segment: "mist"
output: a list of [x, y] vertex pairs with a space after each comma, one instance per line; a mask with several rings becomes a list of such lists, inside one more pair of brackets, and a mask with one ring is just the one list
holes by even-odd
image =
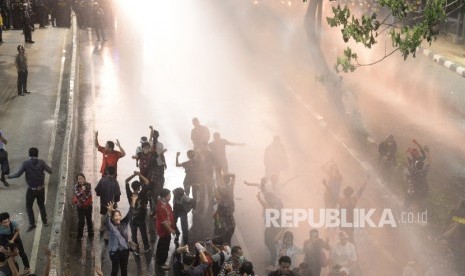
[[[402, 212], [403, 194], [381, 178], [377, 169], [377, 144], [391, 134], [396, 138], [400, 152], [411, 146], [413, 138], [430, 147], [434, 161], [428, 180], [432, 190], [446, 186], [462, 175], [465, 150], [461, 144], [465, 138], [458, 118], [462, 114], [441, 96], [464, 84], [463, 79], [448, 72], [437, 74], [436, 63], [428, 64], [422, 56], [404, 61], [400, 54], [395, 54], [381, 63], [357, 69], [354, 73], [342, 75], [342, 82], [334, 84], [334, 79], [321, 81], [322, 68], [331, 68], [345, 47], [338, 29], [329, 29], [324, 18], [330, 10], [330, 3], [323, 3], [323, 19], [319, 45], [309, 41], [304, 27], [307, 4], [299, 1], [130, 1], [119, 0], [117, 10], [115, 38], [116, 50], [105, 49], [94, 59], [102, 65], [98, 82], [100, 86], [99, 100], [113, 103], [125, 111], [113, 116], [118, 126], [108, 127], [107, 132], [122, 125], [126, 128], [121, 140], [130, 152], [138, 146], [139, 137], [147, 134], [147, 126], [154, 125], [160, 132], [162, 141], [168, 150], [166, 180], [169, 189], [182, 186], [183, 172], [174, 168], [175, 152], [184, 152], [192, 147], [190, 139], [191, 119], [196, 117], [213, 132], [220, 132], [223, 138], [236, 142], [246, 142], [245, 148], [229, 147], [227, 153], [230, 168], [237, 176], [235, 195], [237, 228], [233, 240], [243, 246], [245, 256], [253, 262], [257, 272], [262, 275], [269, 256], [263, 240], [264, 226], [263, 211], [256, 198], [259, 189], [243, 185], [243, 181], [258, 182], [264, 175], [263, 154], [275, 135], [279, 135], [287, 150], [291, 168], [281, 175], [281, 180], [294, 179], [278, 190], [286, 208], [324, 208], [323, 164], [331, 159], [335, 160], [343, 177], [342, 189], [350, 185], [357, 190], [369, 176], [368, 185], [357, 205], [360, 208], [393, 209], [396, 215]], [[410, 261], [418, 260], [421, 272], [432, 268], [445, 272], [445, 268], [430, 260], [445, 253], [444, 245], [417, 225], [401, 225], [396, 228], [357, 228], [354, 235], [359, 265], [364, 275], [400, 275], [403, 267]], [[362, 62], [371, 62], [389, 51], [390, 42], [383, 39], [372, 51], [356, 47]], [[291, 229], [299, 246], [308, 238], [309, 225]], [[129, 175], [134, 169], [134, 160], [126, 158], [121, 161], [122, 175]], [[337, 229], [322, 229], [319, 236], [329, 238], [332, 245], [337, 241]], [[331, 102], [335, 90], [342, 95], [343, 108]], [[109, 120], [97, 116], [95, 125], [105, 125]], [[111, 113], [113, 108], [100, 106], [99, 114]], [[450, 199], [455, 204], [460, 197], [455, 196]]]

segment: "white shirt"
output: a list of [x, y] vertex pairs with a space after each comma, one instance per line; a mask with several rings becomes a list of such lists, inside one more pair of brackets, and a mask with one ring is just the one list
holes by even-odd
[[[231, 257], [231, 248], [228, 246], [224, 246], [224, 250], [222, 251], [224, 254], [224, 261], [228, 261]], [[215, 262], [219, 262], [221, 259], [220, 252], [217, 253], [212, 255], [212, 260]]]
[[331, 259], [333, 263], [334, 264], [338, 264], [344, 267], [348, 267], [349, 263], [349, 262], [353, 262], [357, 261], [356, 250], [355, 252], [355, 247], [352, 243], [348, 242], [347, 243], [346, 245], [342, 245], [342, 244], [338, 242], [332, 249], [331, 252]]
[[157, 142], [156, 145], [156, 152], [158, 156], [157, 158], [157, 162], [159, 166], [165, 165], [164, 164], [164, 163], [161, 158], [162, 154], [163, 154], [164, 148], [163, 144], [159, 142]]

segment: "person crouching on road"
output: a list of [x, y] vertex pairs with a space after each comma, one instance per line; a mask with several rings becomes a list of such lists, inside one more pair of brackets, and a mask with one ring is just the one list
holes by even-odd
[[51, 174], [53, 169], [46, 163], [42, 159], [38, 159], [39, 150], [33, 147], [29, 149], [29, 159], [23, 162], [20, 168], [14, 174], [6, 176], [8, 179], [17, 178], [21, 176], [26, 171], [26, 180], [28, 187], [26, 195], [26, 208], [29, 221], [29, 225], [28, 232], [36, 228], [33, 206], [34, 200], [37, 199], [43, 225], [47, 227], [48, 226], [47, 217], [45, 206], [45, 171]]
[[108, 244], [109, 253], [112, 264], [111, 276], [117, 276], [120, 268], [121, 270], [121, 276], [127, 276], [129, 252], [128, 235], [128, 227], [131, 221], [133, 210], [138, 197], [138, 194], [133, 194], [131, 198], [129, 211], [123, 219], [121, 213], [121, 212], [113, 208], [114, 203], [110, 201], [107, 205], [108, 212], [106, 217], [105, 224], [107, 230], [109, 234], [109, 246]]
[[74, 186], [74, 192], [73, 203], [77, 206], [78, 220], [78, 234], [77, 239], [82, 241], [83, 235], [83, 231], [85, 222], [87, 222], [87, 226], [88, 236], [90, 238], [94, 236], [92, 217], [93, 201], [92, 197], [91, 184], [86, 181], [84, 174], [80, 173], [76, 176], [76, 183]]
[[23, 245], [20, 235], [20, 230], [17, 222], [11, 221], [9, 213], [5, 212], [0, 214], [0, 246], [6, 247], [10, 244], [14, 244], [18, 247], [20, 257], [21, 257], [24, 268], [24, 272], [22, 275], [26, 275], [24, 273], [30, 273], [30, 268], [29, 261], [25, 251]]

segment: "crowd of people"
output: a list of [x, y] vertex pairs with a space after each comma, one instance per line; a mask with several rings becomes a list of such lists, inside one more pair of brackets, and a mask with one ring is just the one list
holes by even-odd
[[[100, 215], [101, 227], [97, 230], [105, 243], [105, 249], [111, 260], [111, 275], [128, 275], [129, 254], [137, 257], [141, 255], [149, 256], [147, 268], [152, 260], [152, 250], [155, 249], [154, 262], [157, 276], [169, 270], [175, 275], [255, 275], [252, 256], [245, 256], [241, 247], [233, 238], [236, 227], [234, 198], [236, 175], [230, 172], [226, 155], [226, 146], [245, 146], [245, 144], [228, 141], [215, 132], [210, 142], [210, 130], [194, 118], [191, 134], [192, 150], [186, 151], [187, 161], [180, 162], [180, 152], [176, 153], [176, 166], [185, 170], [183, 185], [171, 191], [165, 187], [165, 172], [168, 167], [165, 157], [167, 150], [159, 139], [161, 133], [149, 126], [149, 136], [141, 137], [139, 146], [132, 157], [135, 161], [135, 171], [125, 179], [126, 196], [129, 203], [129, 210], [125, 215], [117, 208], [121, 198], [121, 189], [117, 179], [118, 173], [118, 160], [127, 155], [119, 141], [107, 141], [104, 146], [100, 145], [97, 131], [94, 138], [96, 150], [102, 154], [102, 162], [99, 168], [101, 177], [95, 187], [87, 181], [84, 174], [78, 173], [75, 179], [72, 202], [76, 207], [78, 220], [77, 241], [94, 238], [93, 205], [93, 189], [100, 202]], [[300, 247], [295, 241], [294, 233], [290, 230], [272, 226], [264, 228], [264, 242], [269, 254], [267, 273], [271, 275], [299, 275], [310, 276], [321, 275], [325, 267], [330, 276], [357, 275], [358, 264], [353, 227], [340, 227], [336, 236], [338, 241], [330, 243], [329, 238], [321, 239], [319, 230], [311, 229], [307, 240]], [[32, 207], [37, 199], [43, 226], [49, 226], [44, 204], [45, 173], [52, 173], [52, 168], [40, 158], [37, 148], [29, 148], [29, 157], [11, 174], [5, 145], [9, 142], [0, 130], [0, 150], [1, 180], [5, 186], [9, 186], [8, 179], [18, 178], [25, 173], [28, 187], [26, 194], [26, 207], [29, 223], [26, 233], [33, 231], [37, 227]], [[262, 209], [282, 209], [284, 205], [278, 191], [292, 180], [281, 181], [282, 172], [289, 167], [286, 151], [277, 135], [265, 151], [264, 163], [266, 175], [256, 184], [245, 181], [246, 185], [258, 187], [257, 200]], [[0, 272], [7, 271], [6, 275], [18, 275], [19, 271], [15, 257], [20, 256], [26, 274], [30, 272], [29, 260], [22, 243], [19, 225], [6, 212], [0, 214]], [[325, 189], [324, 198], [325, 208], [345, 209], [351, 215], [366, 186], [368, 179], [356, 190], [349, 185], [342, 190], [343, 176], [334, 160], [330, 160], [321, 167], [327, 177], [322, 181]], [[462, 231], [465, 203], [452, 212], [451, 224], [443, 237], [449, 239], [457, 257], [463, 256], [460, 251], [464, 240]], [[427, 147], [421, 145], [414, 139], [418, 155], [413, 148], [407, 150], [407, 163], [414, 169], [418, 169], [418, 162], [425, 162], [422, 170], [427, 170], [431, 162]], [[380, 146], [380, 161], [396, 162], [393, 137], [388, 137], [384, 145]], [[190, 212], [202, 225], [188, 225], [188, 216]], [[201, 227], [204, 236], [192, 235], [195, 227]], [[170, 259], [169, 253], [173, 237], [175, 249]], [[349, 215], [346, 222], [353, 222], [354, 218]], [[156, 229], [155, 235], [150, 233], [149, 228]], [[102, 275], [101, 268], [96, 268], [97, 273]]]
[[3, 30], [18, 29], [22, 29], [25, 39], [25, 43], [35, 43], [32, 39], [32, 32], [35, 28], [33, 24], [38, 23], [40, 28], [45, 28], [45, 26], [50, 24], [49, 19], [49, 15], [51, 15], [51, 24], [55, 27], [56, 17], [56, 1], [51, 1], [37, 0], [33, 1], [25, 0], [2, 0], [0, 3], [0, 43], [4, 43], [1, 35]]
[[[159, 140], [159, 132], [150, 125], [148, 138], [144, 135], [140, 140], [140, 145], [132, 157], [135, 161], [135, 172], [125, 179], [126, 195], [130, 204], [129, 212], [123, 217], [117, 208], [121, 198], [121, 191], [117, 180], [119, 159], [125, 157], [126, 153], [118, 141], [107, 141], [104, 146], [99, 145], [98, 132], [95, 133], [95, 146], [102, 155], [102, 163], [100, 167], [101, 178], [95, 188], [95, 193], [100, 199], [100, 207], [101, 221], [100, 236], [106, 241], [108, 253], [112, 262], [112, 275], [117, 275], [119, 270], [122, 275], [127, 275], [128, 258], [131, 251], [135, 256], [153, 254], [150, 242], [156, 240], [155, 263], [156, 272], [172, 269], [183, 275], [213, 269], [213, 259], [218, 263], [215, 267], [216, 275], [221, 271], [225, 274], [239, 268], [242, 263], [232, 262], [227, 266], [222, 265], [241, 256], [242, 252], [239, 247], [231, 247], [231, 240], [235, 230], [234, 207], [234, 195], [235, 175], [228, 172], [228, 163], [226, 157], [226, 146], [244, 146], [244, 144], [231, 142], [222, 138], [219, 133], [214, 133], [210, 143], [210, 130], [195, 117], [192, 121], [194, 127], [191, 132], [192, 150], [187, 151], [187, 161], [179, 162], [180, 152], [176, 153], [176, 166], [185, 169], [184, 185], [171, 191], [165, 188], [165, 180], [164, 173], [168, 166], [165, 159], [166, 150]], [[78, 240], [84, 239], [84, 227], [87, 223], [87, 237], [92, 238], [95, 234], [92, 220], [92, 188], [83, 174], [78, 174], [74, 188], [73, 204], [77, 206], [78, 218]], [[201, 221], [210, 221], [214, 233], [204, 235], [214, 234], [215, 238], [206, 243], [195, 242], [189, 234], [188, 215], [192, 210]], [[170, 263], [171, 269], [167, 264], [172, 236], [177, 249]], [[198, 256], [189, 255], [188, 246], [196, 249]], [[148, 228], [156, 228], [156, 237], [152, 236]], [[205, 247], [220, 250], [214, 254]], [[176, 225], [180, 218], [180, 230]], [[137, 238], [142, 240], [141, 246]]]
[[[36, 227], [36, 222], [33, 207], [34, 201], [37, 201], [39, 208], [43, 227], [48, 227], [48, 221], [45, 206], [45, 173], [52, 173], [51, 167], [44, 161], [38, 158], [39, 154], [38, 149], [33, 147], [29, 149], [29, 158], [23, 162], [16, 171], [10, 174], [10, 170], [8, 154], [4, 146], [9, 142], [4, 133], [0, 129], [0, 159], [1, 181], [6, 187], [10, 186], [7, 179], [17, 178], [24, 174], [26, 179], [27, 188], [26, 193], [26, 211], [29, 222], [29, 226], [25, 232], [32, 232]], [[19, 268], [18, 264], [15, 260], [15, 256], [20, 256], [23, 266], [23, 271], [21, 275], [32, 275], [28, 257], [26, 253], [22, 242], [19, 225], [16, 221], [11, 220], [9, 212], [4, 212], [0, 214], [0, 275], [19, 275]], [[43, 275], [48, 275], [50, 256], [50, 250], [44, 249], [48, 256], [47, 266]]]
[[25, 40], [25, 43], [36, 43], [32, 39], [32, 34], [35, 30], [35, 24], [39, 24], [39, 28], [44, 28], [49, 25], [56, 27], [58, 18], [62, 27], [69, 27], [71, 23], [71, 9], [75, 12], [77, 21], [78, 27], [82, 29], [91, 27], [94, 31], [98, 41], [106, 41], [104, 30], [106, 20], [110, 18], [107, 5], [105, 7], [106, 1], [92, 1], [88, 0], [84, 1], [64, 1], [58, 4], [58, 1], [44, 0], [0, 0], [0, 44], [4, 43], [3, 38], [3, 31], [8, 31], [14, 29], [22, 29]]
[[431, 165], [432, 160], [430, 151], [428, 146], [422, 145], [415, 139], [412, 140], [414, 147], [408, 147], [405, 151], [403, 157], [398, 151], [397, 143], [393, 136], [394, 135], [389, 135], [386, 139], [379, 144], [378, 149], [379, 157], [378, 159], [382, 175], [389, 181], [392, 177], [395, 169], [400, 168], [404, 171], [405, 178], [408, 186], [404, 204], [406, 208], [417, 209], [424, 208], [424, 201], [428, 193], [429, 189], [427, 178]]
[[[102, 176], [95, 189], [96, 195], [100, 197], [100, 212], [103, 226], [100, 230], [101, 236], [109, 242], [107, 247], [112, 263], [112, 275], [117, 275], [118, 271], [127, 276], [128, 259], [131, 251], [135, 256], [151, 254], [152, 248], [149, 241], [155, 240], [146, 230], [152, 226], [156, 229], [155, 266], [157, 274], [170, 269], [175, 275], [254, 275], [253, 265], [244, 254], [240, 245], [234, 245], [232, 239], [236, 228], [234, 195], [236, 175], [230, 172], [226, 155], [226, 146], [246, 146], [242, 143], [234, 143], [222, 138], [219, 133], [214, 133], [210, 142], [210, 130], [195, 117], [192, 121], [194, 127], [191, 132], [192, 150], [186, 151], [187, 160], [183, 162], [179, 160], [181, 153], [177, 151], [175, 166], [185, 169], [184, 185], [171, 191], [165, 188], [164, 172], [167, 168], [165, 157], [166, 150], [159, 140], [159, 132], [149, 127], [150, 132], [148, 138], [144, 136], [140, 138], [140, 145], [133, 156], [137, 170], [125, 180], [126, 193], [130, 207], [129, 212], [123, 217], [117, 207], [121, 194], [116, 178], [117, 174], [118, 160], [127, 155], [117, 139], [115, 143], [107, 141], [104, 147], [99, 144], [97, 131], [95, 137], [95, 145], [103, 157], [100, 169]], [[295, 245], [293, 231], [286, 231], [273, 227], [264, 227], [264, 242], [270, 253], [268, 271], [270, 275], [320, 275], [322, 268], [330, 266], [330, 275], [349, 275], [356, 265], [357, 258], [351, 229], [341, 229], [338, 242], [330, 246], [329, 241], [320, 238], [318, 230], [313, 229], [302, 247]], [[267, 176], [263, 177], [260, 184], [245, 182], [248, 186], [259, 186], [258, 202], [264, 209], [271, 208], [281, 209], [283, 204], [277, 192], [288, 180], [284, 183], [279, 182], [281, 172], [288, 167], [287, 153], [277, 135], [265, 151], [264, 163]], [[92, 209], [92, 190], [81, 173], [77, 178], [74, 201], [78, 208], [78, 241], [83, 239], [85, 221]], [[338, 198], [335, 204], [343, 208], [354, 208], [366, 184], [366, 182], [355, 196], [352, 187], [347, 187], [344, 191], [344, 197]], [[331, 161], [323, 166], [328, 174], [328, 184], [337, 181], [332, 178], [339, 173], [335, 162]], [[187, 217], [190, 211], [204, 225], [211, 224], [211, 228], [194, 224], [189, 228]], [[191, 236], [194, 227], [202, 227], [202, 238]], [[168, 255], [172, 237], [174, 237], [175, 250], [170, 261]], [[87, 220], [88, 237], [93, 237], [93, 229], [92, 222]], [[180, 229], [176, 225], [180, 218]], [[139, 237], [143, 246], [139, 245]]]

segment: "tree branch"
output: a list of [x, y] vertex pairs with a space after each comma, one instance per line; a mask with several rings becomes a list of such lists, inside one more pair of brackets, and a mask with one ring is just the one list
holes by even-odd
[[370, 66], [378, 63], [382, 61], [393, 54], [400, 49], [398, 48], [394, 49], [393, 51], [386, 55], [382, 58], [374, 62], [367, 64], [360, 64], [357, 59], [357, 67], [368, 66]]

